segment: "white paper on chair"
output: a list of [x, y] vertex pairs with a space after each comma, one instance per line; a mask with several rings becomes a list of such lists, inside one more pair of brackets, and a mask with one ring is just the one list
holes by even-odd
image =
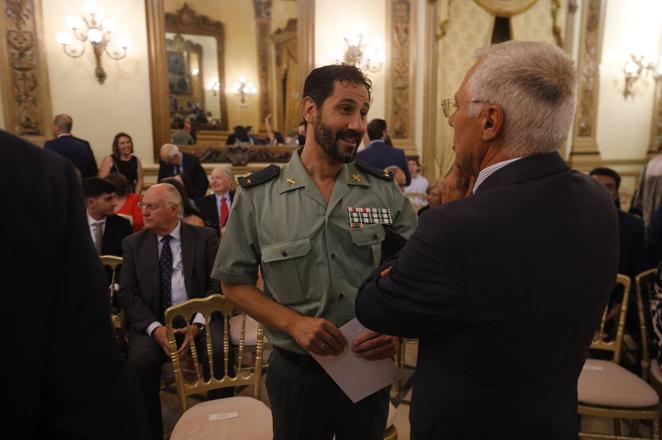
[[371, 361], [360, 358], [351, 350], [352, 341], [367, 329], [355, 318], [339, 328], [349, 343], [342, 354], [336, 356], [322, 356], [310, 353], [345, 393], [354, 403], [393, 383], [397, 373], [393, 360], [387, 359]]

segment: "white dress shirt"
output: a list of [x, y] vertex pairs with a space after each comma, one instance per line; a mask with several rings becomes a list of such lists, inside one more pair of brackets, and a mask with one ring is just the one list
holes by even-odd
[[[171, 282], [171, 305], [176, 305], [189, 299], [186, 291], [182, 257], [181, 236], [181, 222], [178, 222], [175, 228], [168, 234], [171, 238], [169, 242], [172, 253], [173, 260], [173, 264]], [[165, 324], [155, 321], [146, 328], [147, 334], [151, 336], [154, 329]], [[164, 235], [157, 235], [158, 256], [160, 257], [163, 246], [162, 239]], [[196, 314], [194, 322], [205, 324], [204, 319], [201, 314]]]
[[473, 188], [472, 193], [475, 193], [477, 189], [487, 178], [500, 169], [522, 158], [522, 157], [515, 158], [499, 162], [489, 166], [480, 171]]
[[88, 228], [91, 235], [92, 240], [96, 247], [97, 244], [95, 238], [95, 232], [96, 226], [93, 224], [100, 222], [101, 222], [102, 233], [102, 237], [105, 232], [105, 228], [106, 220], [105, 216], [104, 219], [100, 220], [96, 220], [89, 215], [89, 213], [86, 213], [88, 222]]
[[230, 209], [232, 203], [230, 197], [229, 191], [222, 194], [220, 195], [215, 193], [215, 197], [217, 209], [220, 217], [221, 200], [224, 196], [226, 198], [226, 202], [228, 209]]

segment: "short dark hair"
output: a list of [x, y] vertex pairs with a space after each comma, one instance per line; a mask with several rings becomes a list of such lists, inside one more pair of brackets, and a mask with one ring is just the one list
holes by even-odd
[[305, 81], [303, 93], [304, 98], [308, 97], [312, 99], [315, 104], [319, 108], [323, 103], [333, 92], [336, 81], [348, 82], [366, 87], [369, 97], [371, 93], [372, 82], [361, 70], [353, 65], [345, 64], [334, 64], [316, 68], [311, 71]]
[[115, 172], [109, 174], [105, 179], [112, 184], [115, 188], [118, 196], [122, 196], [126, 195], [129, 191], [129, 183], [127, 178], [122, 174]]
[[129, 134], [122, 132], [118, 132], [114, 137], [112, 144], [112, 154], [116, 156], [120, 156], [119, 147], [119, 139], [122, 137], [126, 137], [130, 140], [132, 147], [132, 151], [131, 151], [133, 154], [133, 142], [131, 137]]
[[588, 173], [592, 176], [595, 175], [601, 175], [611, 177], [615, 181], [617, 191], [620, 187], [621, 177], [617, 172], [610, 168], [604, 167], [595, 168]]
[[109, 194], [116, 193], [116, 189], [115, 185], [104, 179], [94, 176], [96, 177], [88, 177], [82, 181], [82, 185], [83, 193], [85, 198], [95, 198], [100, 196], [104, 194]]
[[185, 125], [185, 123], [184, 119], [178, 118], [174, 120], [174, 127], [177, 129], [183, 129]]
[[369, 122], [367, 126], [367, 130], [368, 136], [371, 141], [383, 138], [385, 132], [387, 128], [386, 120], [382, 119], [374, 119]]

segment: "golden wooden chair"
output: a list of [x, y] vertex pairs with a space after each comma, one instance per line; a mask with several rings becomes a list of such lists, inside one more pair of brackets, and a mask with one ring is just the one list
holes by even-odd
[[651, 371], [652, 367], [650, 357], [648, 333], [647, 323], [651, 321], [650, 316], [646, 316], [647, 312], [645, 305], [646, 300], [650, 304], [655, 292], [656, 269], [650, 269], [639, 273], [636, 277], [638, 317], [639, 317], [640, 331], [642, 336], [640, 344], [641, 360], [641, 373], [644, 380], [648, 381], [651, 376]]
[[117, 311], [114, 307], [115, 300], [118, 290], [117, 269], [122, 263], [123, 259], [124, 258], [112, 255], [102, 255], [99, 257], [103, 266], [109, 267], [111, 270], [111, 281], [109, 287], [109, 298], [111, 310], [111, 320], [114, 330], [122, 333], [124, 329], [124, 319], [122, 311]]
[[608, 341], [605, 332], [607, 309], [603, 313], [599, 329], [596, 333], [591, 344], [592, 349], [605, 351], [613, 353], [611, 361], [587, 359], [584, 365], [578, 381], [578, 415], [610, 418], [614, 420], [614, 434], [579, 433], [580, 438], [629, 440], [642, 439], [643, 437], [620, 435], [620, 419], [633, 421], [633, 426], [638, 426], [638, 421], [647, 420], [651, 422], [651, 439], [660, 440], [660, 415], [659, 398], [654, 389], [642, 379], [619, 365], [622, 347], [631, 281], [627, 276], [618, 273], [617, 282], [623, 289], [623, 296], [614, 339]]
[[[234, 306], [221, 295], [216, 294], [203, 298], [196, 298], [168, 308], [165, 313], [165, 318], [171, 357], [179, 402], [182, 414], [171, 434], [170, 440], [195, 439], [199, 440], [210, 439], [219, 440], [242, 439], [253, 440], [270, 439], [273, 437], [271, 411], [259, 398], [262, 378], [263, 329], [259, 324], [257, 332], [254, 367], [249, 370], [241, 368], [245, 349], [245, 330], [241, 332], [238, 349], [236, 373], [233, 377], [229, 375], [230, 344], [229, 323]], [[194, 343], [189, 344], [190, 358], [193, 364], [193, 375], [184, 375], [181, 362], [182, 354], [178, 354], [173, 322], [177, 315], [189, 323], [195, 314], [199, 313], [205, 317], [205, 346], [207, 357], [208, 371], [213, 373], [215, 360], [213, 355], [210, 316], [217, 312], [223, 313], [223, 348], [224, 376], [219, 379], [211, 375], [206, 381], [203, 376], [203, 369], [197, 354], [197, 349]], [[240, 396], [216, 399], [200, 403], [188, 408], [187, 396], [203, 394], [211, 390], [239, 386], [253, 386], [253, 397]], [[191, 326], [186, 329], [191, 337]]]

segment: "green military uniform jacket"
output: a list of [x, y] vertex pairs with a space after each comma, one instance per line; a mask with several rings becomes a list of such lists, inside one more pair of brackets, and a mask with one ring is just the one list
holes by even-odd
[[[231, 212], [212, 273], [213, 278], [226, 282], [245, 285], [256, 285], [260, 265], [264, 283], [264, 292], [267, 296], [305, 316], [327, 318], [339, 327], [355, 317], [354, 302], [358, 288], [380, 262], [385, 230], [382, 224], [365, 224], [360, 220], [351, 226], [348, 208], [385, 208], [390, 211], [392, 231], [408, 239], [416, 227], [417, 217], [409, 201], [389, 176], [376, 170], [368, 171], [354, 163], [345, 164], [339, 173], [328, 205], [303, 165], [297, 151], [279, 173], [277, 168], [261, 183], [251, 182], [249, 177], [235, 195]], [[287, 334], [269, 327], [264, 330], [271, 343], [281, 348], [298, 353], [307, 353]]]

